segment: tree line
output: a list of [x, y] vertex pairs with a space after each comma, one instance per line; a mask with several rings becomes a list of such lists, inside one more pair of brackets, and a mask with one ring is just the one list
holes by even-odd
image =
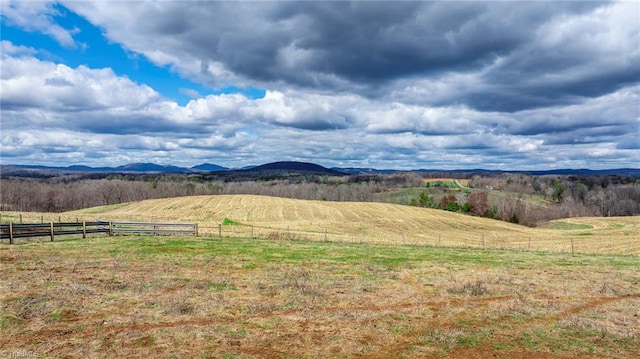
[[118, 204], [150, 199], [199, 195], [234, 194], [251, 194], [302, 199], [336, 201], [385, 202], [454, 211], [532, 226], [542, 221], [577, 216], [627, 216], [640, 214], [640, 178], [617, 176], [541, 176], [501, 174], [497, 175], [484, 174], [471, 176], [468, 188], [456, 189], [445, 187], [427, 187], [421, 180], [429, 174], [410, 172], [408, 173], [341, 176], [311, 175], [280, 177], [258, 180], [220, 178], [198, 175], [167, 174], [163, 175], [112, 175], [106, 178], [94, 179], [80, 179], [72, 177], [57, 177], [45, 179], [25, 178], [0, 179], [0, 210], [7, 211], [61, 212], [97, 206]]
[[514, 175], [504, 174], [500, 175], [472, 175], [468, 190], [452, 191], [447, 188], [424, 189], [410, 204], [414, 205], [467, 213], [535, 227], [538, 223], [556, 219], [583, 216], [631, 216], [640, 214], [640, 179], [628, 176], [548, 176]]
[[109, 205], [151, 199], [199, 195], [232, 194], [250, 194], [302, 199], [336, 201], [376, 201], [374, 194], [381, 192], [383, 187], [409, 186], [420, 182], [419, 176], [389, 176], [372, 178], [357, 176], [319, 176], [313, 175], [255, 181], [247, 180], [209, 179], [205, 176], [170, 174], [168, 175], [114, 175], [100, 179], [79, 179], [72, 177], [57, 177], [44, 179], [22, 178], [0, 179], [0, 210], [11, 211], [60, 212], [98, 206]]

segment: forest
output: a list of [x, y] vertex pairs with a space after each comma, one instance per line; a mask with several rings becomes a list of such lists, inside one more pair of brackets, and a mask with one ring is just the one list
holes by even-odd
[[497, 219], [534, 227], [540, 223], [553, 219], [582, 216], [630, 216], [640, 214], [640, 178], [633, 176], [607, 175], [573, 176], [510, 174], [457, 174], [461, 178], [467, 178], [467, 185], [462, 187], [431, 185], [425, 179], [442, 176], [442, 173], [407, 172], [390, 174], [371, 174], [339, 176], [312, 174], [272, 173], [268, 176], [228, 177], [203, 174], [113, 174], [97, 179], [78, 176], [60, 176], [48, 178], [4, 178], [0, 180], [0, 211], [60, 212], [96, 206], [111, 205], [148, 199], [200, 195], [233, 194], [251, 194], [311, 200], [334, 201], [382, 202], [441, 209]]

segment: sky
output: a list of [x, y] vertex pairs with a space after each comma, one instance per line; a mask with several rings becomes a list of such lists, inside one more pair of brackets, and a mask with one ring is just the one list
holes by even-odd
[[0, 1], [1, 40], [0, 89], [0, 164], [115, 166], [143, 162], [189, 167], [207, 162], [233, 168], [279, 161], [313, 162], [328, 167], [359, 167], [405, 169], [456, 169], [543, 170], [559, 168], [640, 168], [640, 1], [473, 1], [465, 2], [301, 1], [238, 2], [190, 1]]

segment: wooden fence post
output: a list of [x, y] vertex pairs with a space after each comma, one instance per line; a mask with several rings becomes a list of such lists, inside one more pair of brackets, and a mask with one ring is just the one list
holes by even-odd
[[574, 240], [575, 239], [571, 238], [571, 251], [572, 255], [575, 254], [574, 247]]
[[23, 223], [23, 219], [22, 214], [19, 215], [20, 223], [21, 225]]
[[9, 224], [9, 244], [13, 244], [14, 243], [13, 232], [13, 221], [10, 221]]
[[111, 221], [109, 221], [109, 236], [113, 236], [113, 222]]
[[82, 233], [83, 237], [81, 238], [86, 239], [86, 222], [84, 221], [82, 222], [83, 226], [83, 235]]
[[51, 241], [54, 241], [54, 228], [53, 221], [51, 221], [50, 224], [50, 237]]

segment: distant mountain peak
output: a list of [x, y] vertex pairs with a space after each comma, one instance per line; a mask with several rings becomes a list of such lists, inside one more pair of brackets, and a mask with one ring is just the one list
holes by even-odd
[[279, 161], [265, 164], [248, 169], [243, 171], [285, 171], [296, 172], [319, 173], [337, 175], [339, 175], [343, 173], [315, 164], [306, 162], [288, 161]]
[[205, 163], [191, 167], [192, 170], [206, 172], [217, 172], [224, 171], [228, 170], [228, 168], [214, 164], [206, 163]]
[[162, 172], [166, 173], [170, 172], [175, 173], [179, 173], [188, 172], [188, 170], [184, 168], [170, 165], [160, 165], [152, 163], [131, 163], [114, 168], [115, 171], [138, 172]]
[[[0, 164], [0, 177], [51, 177], [63, 174], [110, 173], [144, 174], [157, 173], [171, 173], [190, 174], [209, 172], [230, 172], [234, 173], [243, 172], [249, 173], [254, 172], [265, 172], [269, 176], [274, 174], [281, 175], [311, 174], [320, 175], [349, 175], [395, 173], [400, 171], [392, 169], [358, 168], [343, 168], [335, 167], [330, 169], [313, 163], [292, 161], [279, 161], [256, 166], [249, 166], [231, 169], [211, 163], [205, 163], [188, 168], [169, 165], [160, 165], [152, 163], [132, 163], [114, 167], [93, 167], [75, 164], [64, 167], [60, 167], [40, 165]], [[443, 170], [433, 169], [416, 169], [403, 171], [423, 173], [428, 172], [451, 173], [522, 173], [532, 175], [563, 175], [586, 176], [599, 175], [640, 176], [640, 168], [618, 168], [600, 170], [578, 169], [528, 170], [496, 170], [474, 169]]]

